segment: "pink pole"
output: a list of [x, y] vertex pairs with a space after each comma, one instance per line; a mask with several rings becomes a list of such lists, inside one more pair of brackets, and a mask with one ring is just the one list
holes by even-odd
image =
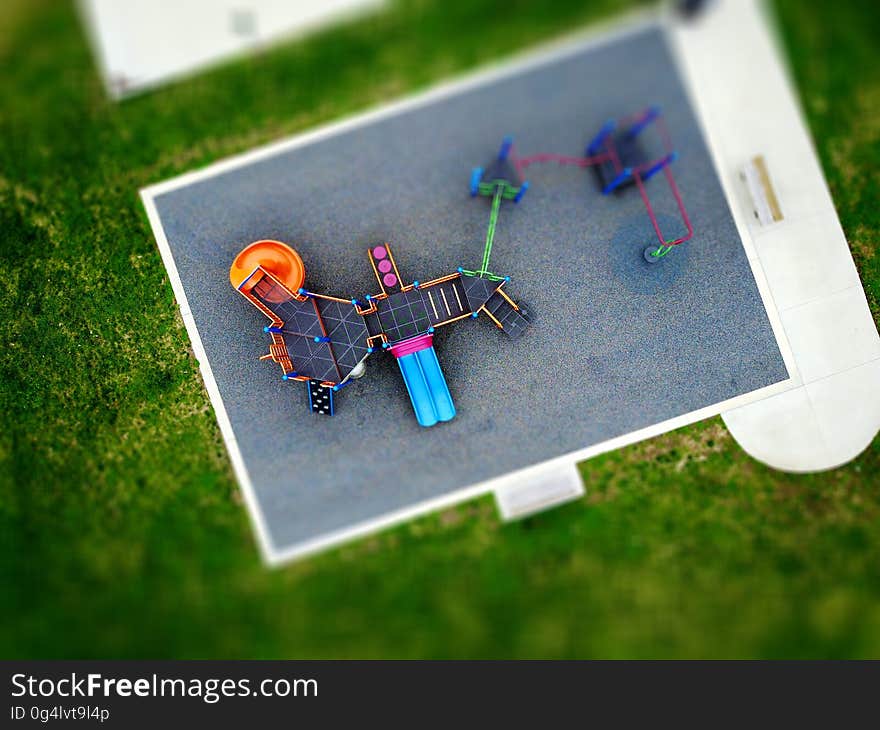
[[578, 157], [568, 156], [550, 153], [538, 153], [522, 159], [518, 159], [516, 163], [518, 170], [533, 164], [547, 162], [556, 162], [562, 165], [572, 165], [584, 168], [593, 165], [600, 164], [609, 159], [609, 154], [598, 155], [590, 157]]
[[634, 178], [655, 231], [660, 245], [678, 245], [689, 240], [693, 237], [693, 228], [688, 214], [686, 210], [679, 190], [667, 165], [664, 170], [678, 207], [681, 216], [687, 230], [687, 235], [667, 243], [663, 235], [649, 199], [640, 175], [637, 170], [634, 174]]

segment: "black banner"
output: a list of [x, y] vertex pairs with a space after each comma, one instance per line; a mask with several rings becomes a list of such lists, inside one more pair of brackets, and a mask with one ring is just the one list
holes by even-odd
[[880, 665], [872, 663], [647, 662], [452, 662], [192, 661], [25, 661], [2, 663], [5, 700], [0, 726], [64, 725], [74, 727], [258, 727], [269, 724], [326, 726], [344, 722], [416, 727], [444, 722], [455, 728], [485, 723], [540, 727], [610, 721], [615, 726], [690, 720], [705, 726], [780, 722], [789, 727], [796, 719], [833, 724], [860, 723], [873, 717], [873, 697], [880, 682]]

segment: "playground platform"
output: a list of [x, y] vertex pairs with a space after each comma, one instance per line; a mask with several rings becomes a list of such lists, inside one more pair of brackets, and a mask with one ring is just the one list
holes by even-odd
[[[759, 397], [789, 378], [774, 330], [662, 29], [650, 21], [599, 43], [581, 42], [292, 140], [148, 191], [153, 221], [213, 400], [268, 559], [275, 561], [316, 550], [419, 513], [494, 489], [510, 474], [696, 412], [712, 412]], [[260, 329], [266, 319], [229, 289], [226, 268], [244, 243], [264, 237], [291, 242], [307, 263], [312, 292], [372, 291], [376, 278], [361, 256], [365, 247], [391, 242], [399, 269], [429, 280], [474, 257], [485, 235], [485, 206], [474, 205], [461, 178], [497, 144], [500, 134], [515, 130], [520, 149], [582, 149], [607, 120], [650, 104], [660, 105], [681, 156], [675, 174], [699, 236], [653, 267], [640, 254], [654, 232], [639, 195], [602, 196], [589, 170], [550, 165], [534, 171], [530, 193], [499, 221], [494, 247], [533, 322], [515, 341], [497, 330], [487, 316], [468, 327], [439, 328], [433, 337], [457, 411], [455, 419], [426, 431], [417, 424], [395, 360], [382, 358], [336, 402], [334, 419], [303, 416], [299, 397], [264, 361], [265, 343], [239, 334]], [[651, 201], [663, 230], [681, 228], [675, 198], [660, 185]], [[486, 108], [505, 109], [503, 120], [484, 113]], [[631, 80], [625, 87], [612, 82], [623, 71]]]

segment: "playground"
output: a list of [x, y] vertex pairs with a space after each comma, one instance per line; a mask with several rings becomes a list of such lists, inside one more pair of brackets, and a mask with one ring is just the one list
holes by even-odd
[[[230, 422], [272, 551], [292, 554], [432, 503], [471, 493], [492, 478], [752, 393], [786, 379], [787, 372], [732, 218], [661, 32], [648, 27], [596, 48], [588, 46], [506, 76], [316, 137], [157, 193], [154, 202], [196, 327]], [[278, 306], [299, 308], [272, 321], [275, 281], [260, 272], [250, 306], [229, 288], [228, 268], [247, 242], [260, 239], [290, 243], [305, 266], [304, 283]], [[461, 314], [479, 314], [468, 326], [443, 327], [430, 310], [431, 281], [486, 282], [485, 302], [498, 286], [529, 314], [521, 337], [511, 338], [476, 303]], [[416, 335], [430, 336], [449, 390], [422, 415], [400, 382], [402, 366], [366, 351], [380, 342], [382, 331], [390, 345]], [[414, 329], [388, 336], [390, 322], [362, 321], [365, 331], [344, 343], [350, 362], [328, 356], [333, 345], [314, 313], [332, 305], [355, 315], [398, 297], [419, 301], [424, 321], [405, 319]], [[232, 285], [248, 289], [254, 270], [236, 266]], [[342, 385], [330, 408], [313, 396]], [[604, 80], [631, 67], [625, 87]], [[365, 356], [365, 377], [345, 379]], [[481, 113], [485, 108], [504, 109], [502, 130], [497, 116]], [[569, 152], [595, 158], [566, 165]], [[277, 322], [301, 318], [298, 333]], [[616, 131], [607, 126], [611, 119], [626, 120]], [[301, 374], [297, 360], [317, 369]], [[571, 95], [577, 86], [596, 93]]]
[[[4, 466], [0, 513], [1, 649], [8, 658], [287, 658], [872, 657], [880, 655], [880, 489], [880, 439], [847, 467], [805, 476], [761, 466], [715, 417], [580, 463], [588, 497], [525, 521], [502, 525], [491, 495], [457, 505], [299, 562], [268, 571], [260, 559], [247, 508], [137, 189], [421, 89], [596, 21], [622, 7], [622, 2], [499, 5], [485, 0], [400, 3], [384, 19], [335, 31], [122, 104], [108, 102], [72, 3], [12, 1], [1, 5], [9, 72], [4, 79], [2, 227], [6, 250], [13, 252], [4, 293]], [[880, 94], [876, 2], [831, 3], [773, 2], [804, 112], [876, 319], [880, 314], [876, 164]], [[471, 214], [464, 260], [479, 266], [489, 202], [467, 197], [468, 172], [492, 158], [502, 135], [511, 134], [523, 156], [544, 150], [577, 156], [593, 130], [579, 123], [568, 140], [525, 139], [520, 129], [504, 119], [447, 170], [455, 204], [436, 203], [430, 185], [418, 198], [454, 223]], [[226, 316], [237, 306], [247, 326], [230, 330], [245, 358], [265, 354], [264, 317], [228, 286], [228, 264], [244, 245], [260, 236], [288, 236], [295, 225], [274, 213], [221, 251], [210, 273]], [[527, 218], [534, 193], [564, 193], [584, 181], [584, 194], [570, 206], [615, 204], [598, 193], [588, 173], [551, 166], [528, 172], [532, 188], [518, 206], [502, 210], [501, 228]], [[370, 243], [340, 230], [340, 251], [303, 251], [311, 287], [325, 267], [348, 261], [369, 292], [376, 286], [365, 252]], [[276, 399], [287, 429], [311, 420], [342, 432], [364, 394], [343, 393], [334, 420], [307, 413], [300, 385]], [[389, 378], [379, 397], [397, 396], [401, 423], [419, 432], [393, 357], [383, 357]], [[448, 361], [459, 349], [437, 342], [460, 422], [474, 403], [460, 391], [471, 375], [451, 372]], [[701, 210], [684, 174], [689, 128], [671, 127], [680, 156], [673, 169], [692, 216]], [[402, 274], [424, 276], [410, 240], [391, 239]], [[261, 395], [286, 385], [273, 363], [253, 362]], [[508, 343], [492, 324], [480, 318], [449, 333]], [[653, 271], [697, 252], [703, 229], [698, 223], [695, 236]], [[498, 421], [524, 411], [506, 399], [488, 404]], [[664, 98], [623, 99], [609, 115], [627, 113]], [[492, 260], [504, 265], [511, 250], [500, 228]], [[507, 365], [514, 367], [527, 339], [509, 343]], [[353, 283], [341, 275], [325, 282], [329, 294]], [[511, 271], [520, 301], [529, 275]], [[646, 223], [642, 207], [635, 205], [632, 220]], [[420, 432], [430, 441], [447, 424]], [[455, 264], [445, 253], [436, 274]], [[541, 331], [541, 314], [525, 337]]]
[[[490, 260], [502, 202], [520, 203], [530, 184], [523, 176], [525, 168], [540, 162], [594, 169], [601, 193], [607, 196], [634, 184], [638, 189], [658, 242], [643, 249], [645, 262], [657, 264], [677, 246], [693, 238], [693, 228], [669, 166], [677, 157], [659, 108], [654, 106], [623, 120], [607, 120], [579, 158], [543, 152], [522, 159], [514, 153], [512, 137], [505, 137], [496, 156], [486, 168], [473, 168], [469, 188], [472, 199], [481, 196], [492, 199], [481, 264], [475, 271], [458, 266], [455, 272], [428, 281], [404, 283], [388, 242], [370, 247], [368, 255], [380, 293], [344, 298], [307, 290], [304, 264], [296, 251], [279, 240], [260, 240], [249, 245], [234, 259], [230, 271], [230, 284], [270, 320], [262, 329], [270, 337], [269, 352], [259, 359], [273, 361], [282, 368], [282, 380], [307, 383], [309, 411], [332, 417], [336, 393], [364, 375], [368, 357], [380, 348], [388, 350], [397, 360], [418, 423], [427, 428], [453, 419], [456, 411], [432, 342], [436, 328], [484, 315], [510, 338], [519, 338], [531, 323], [528, 311], [514, 301], [503, 287], [511, 278], [490, 271]], [[664, 173], [687, 233], [672, 239], [664, 237], [644, 184], [660, 171]], [[653, 160], [645, 154], [639, 137], [647, 128], [657, 126], [664, 142], [664, 155]]]

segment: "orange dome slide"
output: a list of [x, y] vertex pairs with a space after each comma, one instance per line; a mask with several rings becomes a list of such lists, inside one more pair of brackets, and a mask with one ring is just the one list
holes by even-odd
[[[302, 287], [305, 279], [305, 267], [299, 254], [289, 246], [277, 240], [260, 240], [250, 244], [237, 255], [230, 269], [230, 283], [238, 290], [242, 283], [260, 265], [280, 281], [294, 294]], [[255, 277], [245, 285], [244, 290], [247, 291], [258, 283], [260, 277]]]

